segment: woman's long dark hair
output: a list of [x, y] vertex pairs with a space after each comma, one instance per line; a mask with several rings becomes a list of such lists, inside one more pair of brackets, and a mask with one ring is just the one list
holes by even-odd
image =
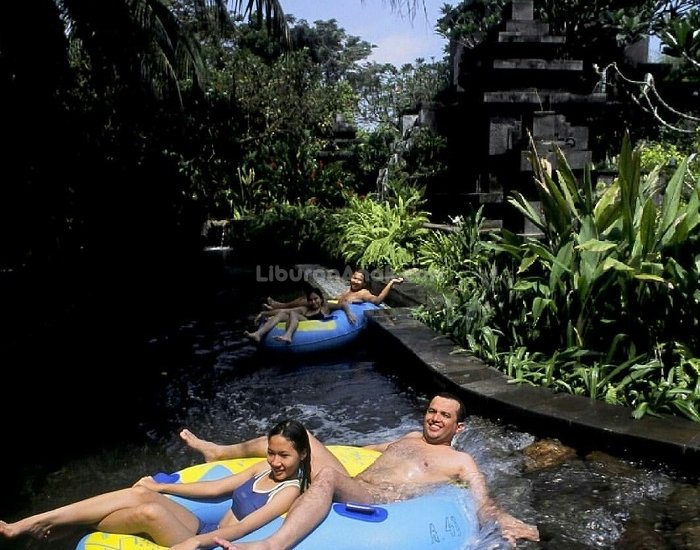
[[275, 425], [267, 434], [268, 440], [273, 436], [280, 435], [292, 443], [293, 447], [301, 455], [306, 454], [305, 458], [302, 459], [299, 471], [300, 489], [302, 493], [307, 489], [311, 481], [311, 451], [309, 437], [306, 428], [299, 422], [295, 420], [284, 420]]

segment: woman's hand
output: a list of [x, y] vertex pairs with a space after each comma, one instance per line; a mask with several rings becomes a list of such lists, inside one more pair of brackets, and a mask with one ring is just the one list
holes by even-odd
[[143, 487], [156, 492], [160, 492], [159, 489], [162, 484], [158, 483], [152, 476], [145, 476], [140, 479], [134, 483], [133, 487], [139, 487], [137, 486]]

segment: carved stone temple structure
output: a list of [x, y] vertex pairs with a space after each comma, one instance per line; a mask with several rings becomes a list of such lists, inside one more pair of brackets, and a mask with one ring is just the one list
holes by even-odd
[[555, 143], [563, 150], [571, 167], [578, 172], [593, 160], [589, 144], [589, 128], [592, 120], [600, 119], [606, 105], [604, 83], [591, 67], [584, 67], [584, 61], [564, 58], [565, 37], [551, 35], [547, 24], [534, 19], [533, 0], [513, 0], [503, 28], [474, 48], [453, 47], [453, 83], [456, 99], [441, 115], [441, 132], [447, 137], [450, 172], [444, 180], [429, 191], [429, 207], [434, 214], [452, 216], [483, 205], [485, 216], [492, 226], [503, 226], [517, 232], [530, 232], [521, 216], [506, 202], [512, 191], [517, 190], [534, 203], [537, 199], [529, 158], [529, 132], [533, 137], [539, 154], [549, 160], [556, 170]]

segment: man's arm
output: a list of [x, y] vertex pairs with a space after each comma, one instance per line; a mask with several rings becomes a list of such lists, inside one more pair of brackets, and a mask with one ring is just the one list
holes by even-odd
[[393, 278], [389, 281], [378, 295], [374, 295], [369, 293], [365, 300], [374, 304], [378, 305], [383, 302], [389, 294], [394, 284], [398, 284], [403, 283], [404, 279], [399, 277], [400, 278]]
[[494, 521], [499, 525], [503, 537], [514, 546], [519, 538], [534, 541], [539, 541], [539, 532], [536, 526], [527, 524], [499, 508], [489, 495], [485, 479], [472, 457], [466, 453], [462, 453], [464, 456], [459, 473], [459, 479], [468, 486], [476, 503], [479, 520], [482, 524], [488, 521]]

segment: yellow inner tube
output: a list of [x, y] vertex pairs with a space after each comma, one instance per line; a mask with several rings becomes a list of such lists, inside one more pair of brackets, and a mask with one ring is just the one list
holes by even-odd
[[[115, 534], [102, 532], [93, 532], [82, 539], [76, 549], [81, 550], [166, 550], [164, 548], [147, 539], [134, 535]], [[380, 454], [379, 452], [352, 446], [334, 445], [326, 446], [340, 461], [353, 477], [368, 467]], [[208, 471], [217, 466], [223, 466], [234, 474], [244, 470], [254, 464], [266, 459], [263, 458], [241, 458], [198, 464], [179, 471], [181, 482], [186, 483], [195, 482], [203, 478]]]

